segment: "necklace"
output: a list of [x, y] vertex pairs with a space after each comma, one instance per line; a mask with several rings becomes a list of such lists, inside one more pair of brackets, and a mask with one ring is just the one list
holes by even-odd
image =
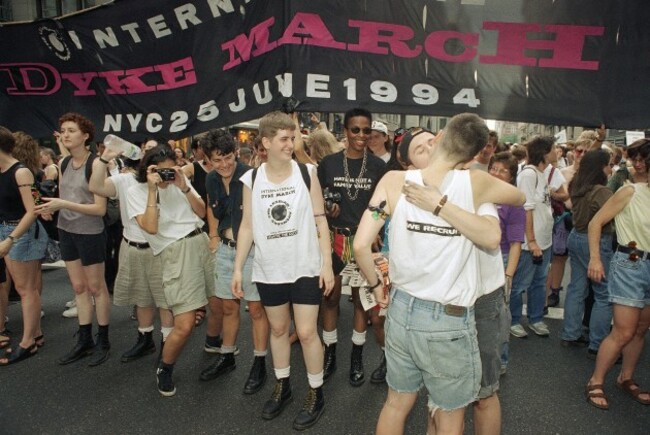
[[[359, 192], [359, 187], [356, 187], [353, 195], [351, 192], [351, 188], [347, 186], [350, 186], [361, 183], [359, 182], [364, 173], [366, 168], [367, 158], [367, 149], [364, 149], [362, 163], [360, 171], [358, 176], [354, 179], [350, 176], [350, 172], [349, 172], [347, 152], [344, 153], [344, 174], [346, 181], [346, 193], [348, 197], [351, 201], [355, 201], [357, 199]], [[355, 180], [355, 184], [351, 180]]]

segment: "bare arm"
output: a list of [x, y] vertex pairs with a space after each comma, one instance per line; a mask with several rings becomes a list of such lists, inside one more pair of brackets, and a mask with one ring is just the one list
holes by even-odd
[[[212, 253], [218, 251], [219, 244], [221, 240], [218, 234], [218, 228], [219, 222], [214, 215], [212, 207], [208, 206], [207, 209], [207, 218], [209, 233], [209, 247]], [[208, 194], [208, 203], [211, 203], [210, 199]]]
[[334, 285], [334, 276], [332, 266], [331, 245], [327, 220], [325, 214], [324, 205], [324, 201], [320, 184], [315, 170], [313, 168], [311, 178], [312, 182], [310, 192], [312, 206], [316, 224], [320, 250], [321, 252], [321, 262], [320, 287], [324, 289], [325, 296], [329, 295]]
[[[89, 181], [89, 190], [93, 193], [108, 198], [114, 198], [117, 194], [115, 186], [111, 179], [107, 175], [106, 164], [97, 159], [93, 162], [93, 169], [91, 177]], [[103, 159], [108, 160], [104, 156], [102, 156]]]
[[243, 211], [242, 218], [237, 237], [236, 255], [233, 270], [233, 277], [231, 285], [231, 290], [234, 296], [241, 298], [244, 296], [242, 286], [242, 272], [245, 262], [253, 243], [252, 220], [251, 210], [252, 204], [252, 191], [248, 186], [243, 186]]
[[149, 185], [147, 200], [147, 205], [144, 214], [135, 217], [137, 223], [144, 231], [150, 234], [156, 234], [158, 231], [158, 224], [159, 210], [157, 202], [157, 187], [154, 183], [154, 186]]

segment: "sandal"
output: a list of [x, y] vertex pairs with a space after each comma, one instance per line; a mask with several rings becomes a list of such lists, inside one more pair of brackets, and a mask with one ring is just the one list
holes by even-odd
[[38, 349], [39, 348], [43, 347], [45, 345], [44, 334], [42, 334], [34, 338], [35, 344], [36, 345]]
[[5, 366], [20, 362], [33, 356], [37, 353], [38, 347], [34, 344], [27, 348], [25, 348], [18, 346], [18, 352], [12, 352], [8, 349], [6, 356], [7, 361], [3, 363], [0, 361], [0, 366]]
[[616, 386], [620, 389], [625, 392], [629, 395], [636, 401], [644, 405], [650, 405], [650, 399], [643, 399], [639, 396], [643, 394], [649, 395], [650, 393], [646, 391], [641, 390], [638, 384], [632, 379], [628, 379], [622, 382], [616, 381]]
[[200, 326], [203, 322], [205, 318], [206, 314], [206, 309], [204, 307], [197, 309], [195, 312], [195, 325], [196, 327]]
[[[609, 408], [608, 400], [604, 392], [603, 385], [601, 384], [595, 384], [593, 385], [587, 385], [585, 391], [587, 403], [599, 409], [608, 410]], [[593, 398], [601, 398], [605, 400], [606, 404], [600, 404], [594, 401]], [[602, 392], [596, 392], [596, 390], [600, 390]]]

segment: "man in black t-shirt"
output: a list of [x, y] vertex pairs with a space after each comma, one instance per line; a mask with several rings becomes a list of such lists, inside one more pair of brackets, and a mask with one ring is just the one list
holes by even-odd
[[[338, 197], [327, 211], [333, 249], [333, 267], [337, 282], [329, 297], [324, 297], [322, 306], [323, 338], [325, 345], [324, 379], [328, 379], [336, 369], [337, 322], [342, 280], [340, 274], [347, 264], [353, 262], [352, 242], [362, 215], [368, 204], [378, 182], [385, 173], [385, 163], [366, 149], [371, 130], [371, 114], [367, 110], [357, 108], [346, 112], [344, 119], [344, 126], [348, 145], [346, 150], [325, 157], [318, 167], [318, 176], [322, 187]], [[354, 313], [353, 346], [350, 373], [350, 383], [354, 386], [361, 386], [365, 380], [362, 359], [362, 351], [365, 340], [368, 319], [359, 297], [359, 288], [353, 288], [352, 292], [355, 309]], [[385, 358], [371, 377], [372, 382], [381, 383], [385, 381]], [[383, 321], [375, 318], [372, 326], [383, 349]]]

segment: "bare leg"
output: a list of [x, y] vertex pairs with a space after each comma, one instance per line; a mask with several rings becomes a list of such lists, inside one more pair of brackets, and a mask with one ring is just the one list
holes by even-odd
[[432, 416], [430, 413], [428, 424], [427, 435], [463, 435], [465, 408], [461, 408], [453, 411], [445, 411], [438, 409]]
[[170, 365], [175, 363], [186, 343], [195, 325], [195, 310], [180, 314], [174, 317], [174, 328], [166, 340], [162, 356], [162, 362]]
[[338, 316], [339, 310], [339, 304], [341, 296], [341, 292], [342, 278], [338, 275], [335, 279], [335, 285], [330, 295], [326, 297], [324, 296], [321, 306], [322, 320], [322, 326], [324, 331], [333, 331], [337, 329]]
[[83, 266], [83, 270], [88, 284], [88, 290], [95, 300], [95, 310], [98, 324], [104, 326], [110, 323], [111, 302], [104, 276], [105, 267], [103, 262], [89, 266]]
[[249, 312], [252, 322], [252, 331], [254, 350], [259, 351], [266, 351], [268, 346], [269, 334], [269, 321], [268, 321], [265, 309], [260, 301], [248, 301]]
[[240, 324], [240, 301], [236, 299], [223, 299], [223, 346], [235, 346], [236, 341]]
[[147, 328], [153, 326], [156, 308], [152, 307], [136, 307], [138, 326], [140, 328]]
[[[28, 348], [34, 344], [34, 337], [41, 335], [40, 317], [41, 305], [40, 295], [37, 288], [38, 282], [37, 276], [40, 275], [40, 263], [37, 261], [21, 262], [12, 260], [5, 256], [6, 267], [14, 279], [16, 289], [21, 298], [21, 303], [23, 319], [23, 334], [20, 346], [24, 348]], [[4, 316], [2, 320], [4, 323]]]
[[[623, 361], [620, 373], [617, 380], [619, 383], [633, 378], [634, 373], [644, 346], [646, 334], [650, 325], [650, 306], [646, 306], [641, 312], [640, 317], [636, 331], [632, 339], [623, 349]], [[650, 394], [640, 395], [641, 400], [650, 400]]]
[[209, 300], [208, 305], [210, 311], [210, 315], [208, 317], [206, 333], [209, 336], [215, 337], [221, 335], [223, 327], [223, 319], [224, 315], [223, 308], [223, 300], [219, 298], [215, 297], [211, 297], [207, 299]]
[[267, 316], [270, 324], [270, 342], [274, 369], [282, 369], [290, 366], [290, 353], [289, 330], [291, 321], [289, 303], [278, 306], [269, 306], [265, 307]]
[[317, 374], [323, 372], [323, 349], [317, 331], [317, 322], [319, 307], [317, 305], [293, 304], [295, 326], [303, 352], [306, 367], [309, 374]]
[[501, 413], [500, 402], [497, 393], [494, 393], [493, 395], [487, 398], [478, 400], [474, 405], [474, 431], [475, 435], [499, 435], [501, 432]]
[[417, 399], [417, 393], [399, 393], [389, 387], [387, 399], [382, 409], [377, 423], [376, 432], [377, 435], [403, 435], [404, 429], [406, 419]]

